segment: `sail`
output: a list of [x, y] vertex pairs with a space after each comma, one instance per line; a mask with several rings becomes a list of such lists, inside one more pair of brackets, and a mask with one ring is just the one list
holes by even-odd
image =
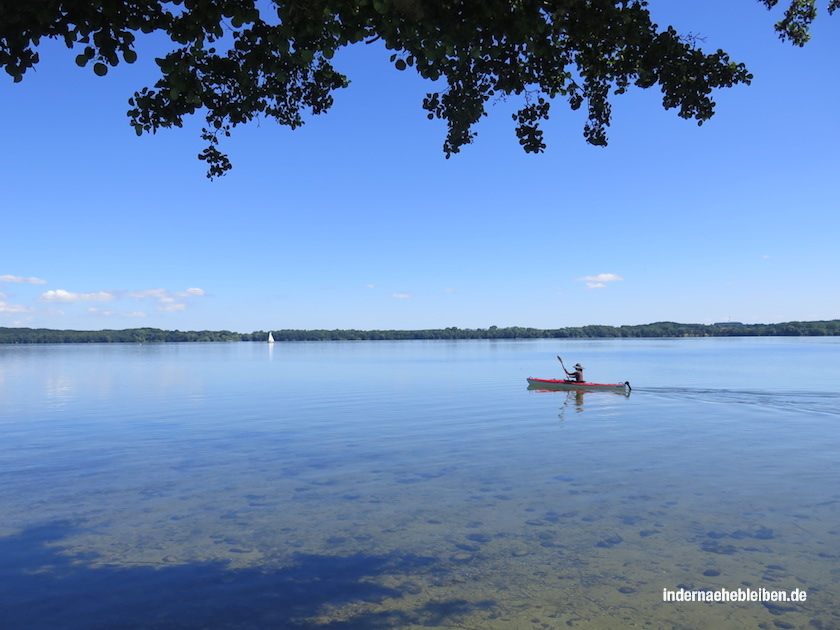
[[270, 343], [275, 343], [272, 332], [269, 332], [267, 342]]

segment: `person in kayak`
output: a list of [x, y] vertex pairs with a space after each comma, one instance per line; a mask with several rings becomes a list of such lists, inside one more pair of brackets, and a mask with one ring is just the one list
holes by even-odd
[[567, 375], [572, 378], [577, 382], [584, 382], [583, 370], [584, 370], [583, 366], [579, 362], [573, 366], [574, 368], [574, 372], [571, 372], [563, 368]]

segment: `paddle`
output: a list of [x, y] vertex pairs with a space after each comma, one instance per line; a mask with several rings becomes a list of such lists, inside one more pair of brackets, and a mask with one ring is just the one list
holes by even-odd
[[558, 355], [557, 357], [558, 359], [561, 363], [561, 365], [566, 373], [568, 374], [568, 370], [566, 370], [565, 366], [561, 357]]

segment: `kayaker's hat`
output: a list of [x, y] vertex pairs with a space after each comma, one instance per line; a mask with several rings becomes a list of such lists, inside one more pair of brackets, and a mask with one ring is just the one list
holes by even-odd
[[583, 366], [578, 363], [574, 366], [574, 367], [581, 370], [584, 369]]

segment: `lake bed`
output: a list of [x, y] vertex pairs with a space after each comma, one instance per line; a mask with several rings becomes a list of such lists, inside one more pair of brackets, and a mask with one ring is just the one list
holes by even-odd
[[[413, 628], [840, 627], [840, 504], [838, 338], [705, 339], [364, 342], [0, 346], [0, 506], [0, 604], [12, 629], [173, 628]], [[663, 590], [763, 588], [807, 591], [806, 603], [663, 603]], [[633, 383], [632, 394], [528, 391], [525, 378], [561, 376], [557, 353], [569, 365], [580, 360], [592, 381]], [[807, 381], [788, 377], [808, 370]]]

